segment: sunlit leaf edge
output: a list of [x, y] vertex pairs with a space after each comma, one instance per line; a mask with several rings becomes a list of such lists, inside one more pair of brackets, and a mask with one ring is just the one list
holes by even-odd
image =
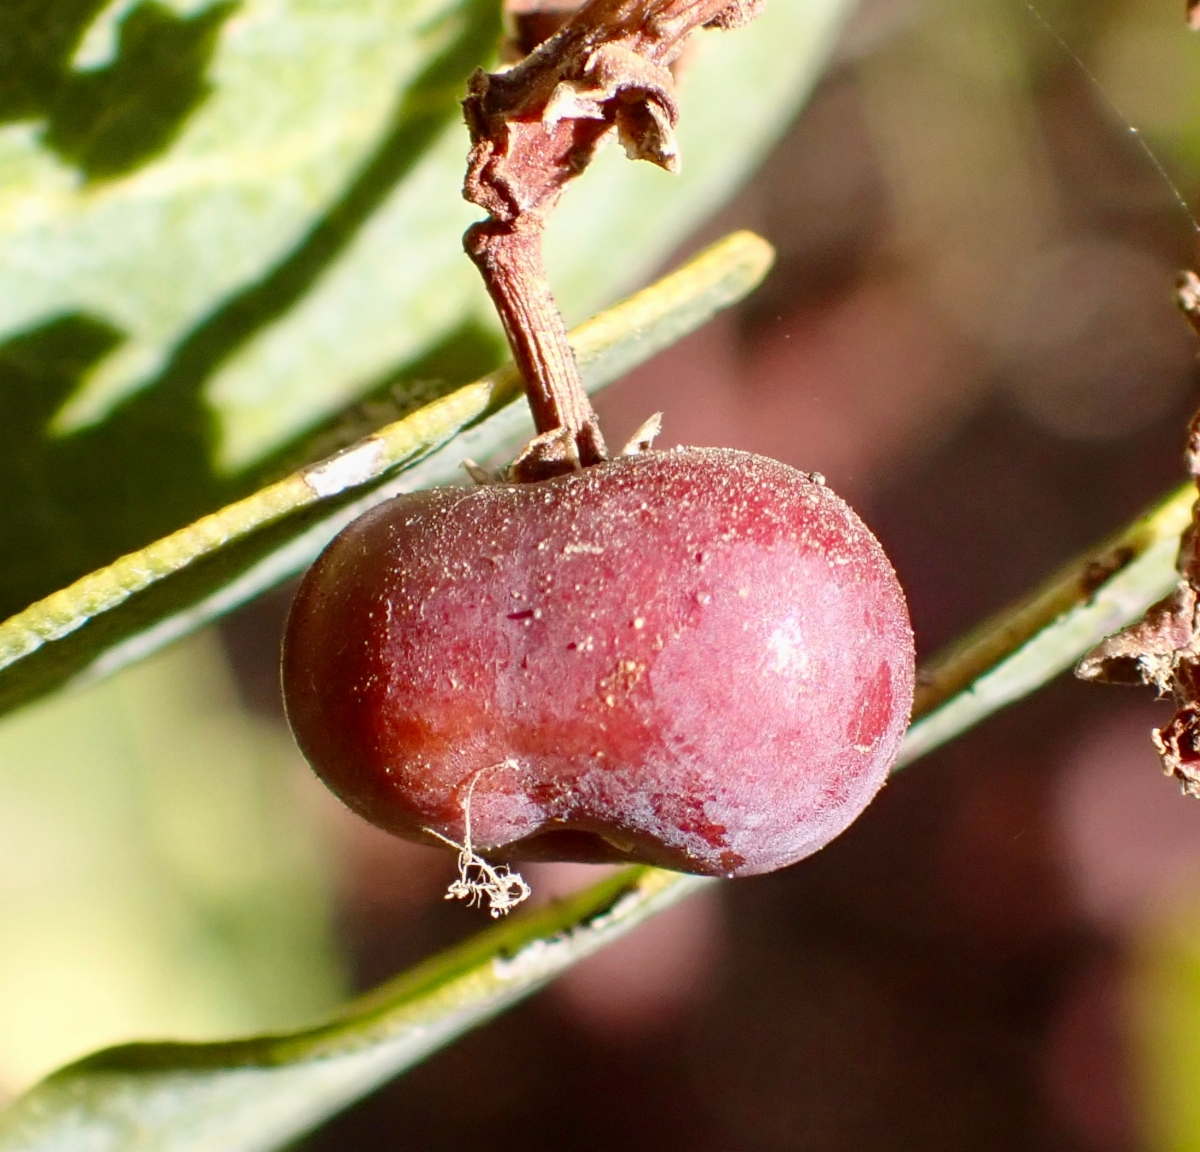
[[968, 729], [992, 713], [1024, 697], [1070, 667], [1101, 640], [1142, 615], [1149, 606], [1167, 594], [1179, 578], [1175, 565], [1181, 532], [1189, 525], [1197, 494], [1195, 484], [1187, 483], [1165, 497], [1117, 534], [1067, 564], [1033, 592], [984, 623], [929, 663], [919, 674], [912, 725], [905, 740], [896, 768], [903, 767]]

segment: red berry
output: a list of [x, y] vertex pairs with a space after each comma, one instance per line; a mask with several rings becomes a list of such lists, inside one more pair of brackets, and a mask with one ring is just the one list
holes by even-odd
[[882, 548], [852, 511], [817, 480], [774, 461], [730, 450], [678, 450], [621, 458], [545, 482], [428, 491], [398, 498], [369, 511], [336, 538], [309, 572], [291, 609], [282, 674], [289, 717], [304, 754], [334, 791], [365, 818], [406, 838], [465, 841], [464, 804], [469, 794], [474, 848], [514, 859], [636, 860], [698, 873], [744, 875], [782, 868], [822, 847], [855, 819], [885, 780], [908, 721], [914, 682], [913, 642], [903, 594]]

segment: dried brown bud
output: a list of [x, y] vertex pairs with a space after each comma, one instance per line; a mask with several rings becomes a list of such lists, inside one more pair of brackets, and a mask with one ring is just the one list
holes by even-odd
[[[1175, 298], [1178, 306], [1195, 330], [1200, 331], [1200, 277], [1188, 269], [1177, 276]], [[1200, 6], [1196, 10], [1200, 17]], [[1200, 0], [1196, 3], [1200, 5]]]
[[1078, 663], [1076, 673], [1079, 678], [1099, 683], [1122, 685], [1151, 685], [1163, 695], [1173, 692], [1176, 673], [1181, 661], [1200, 659], [1200, 646], [1196, 628], [1196, 591], [1185, 581], [1181, 581], [1170, 595], [1149, 608], [1142, 619], [1101, 642]]

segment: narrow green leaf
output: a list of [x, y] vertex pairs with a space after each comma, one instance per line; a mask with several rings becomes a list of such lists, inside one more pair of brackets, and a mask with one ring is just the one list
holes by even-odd
[[0, 1117], [0, 1152], [264, 1152], [281, 1146], [389, 1078], [533, 992], [569, 966], [630, 930], [648, 917], [712, 881], [646, 868], [631, 868], [545, 910], [513, 918], [383, 986], [327, 1025], [297, 1034], [212, 1044], [135, 1044], [104, 1051], [60, 1071], [30, 1091]]
[[[369, 506], [395, 494], [462, 478], [461, 463], [465, 456], [487, 457], [532, 433], [515, 369], [509, 366], [437, 400], [328, 459], [309, 466], [79, 580], [0, 624], [0, 712], [10, 710], [74, 678], [87, 683], [143, 656], [303, 569], [342, 526]], [[675, 341], [751, 291], [769, 268], [774, 253], [764, 240], [744, 231], [727, 237], [660, 281], [576, 329], [571, 336], [587, 387], [597, 389]]]

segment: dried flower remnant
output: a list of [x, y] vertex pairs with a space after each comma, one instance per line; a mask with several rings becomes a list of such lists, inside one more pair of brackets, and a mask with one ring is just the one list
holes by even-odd
[[[1186, 794], [1200, 799], [1200, 561], [1196, 547], [1200, 501], [1193, 510], [1193, 522], [1182, 535], [1178, 563], [1181, 578], [1169, 595], [1149, 608], [1141, 620], [1102, 642], [1080, 661], [1075, 673], [1082, 679], [1111, 684], [1144, 684], [1154, 686], [1161, 696], [1171, 695], [1178, 708], [1169, 723], [1151, 734], [1167, 774], [1177, 778]], [[1176, 299], [1186, 318], [1200, 336], [1200, 279], [1194, 272], [1183, 272], [1177, 286]], [[1189, 425], [1186, 456], [1189, 472], [1200, 486], [1200, 411]], [[1199, 0], [1191, 8], [1193, 21], [1200, 10]]]
[[[428, 833], [458, 851], [458, 878], [450, 884], [444, 898], [466, 900], [469, 908], [480, 906], [487, 898], [489, 914], [494, 919], [506, 915], [531, 896], [531, 889], [520, 873], [513, 872], [507, 865], [493, 865], [476, 853], [472, 842], [471, 809], [475, 788], [481, 776], [490, 769], [478, 770], [472, 777], [462, 807], [464, 826], [464, 841], [460, 844], [434, 829], [426, 828]], [[517, 769], [521, 765], [509, 757], [495, 767]]]
[[490, 215], [465, 233], [464, 247], [480, 269], [501, 318], [526, 388], [538, 435], [509, 470], [513, 480], [541, 480], [608, 459], [595, 414], [584, 392], [562, 320], [546, 281], [540, 246], [546, 221], [568, 183], [585, 169], [603, 142], [615, 132], [631, 158], [647, 160], [673, 172], [680, 162], [673, 132], [679, 116], [671, 67], [693, 32], [702, 27], [732, 28], [748, 21], [760, 10], [760, 0], [587, 0], [558, 31], [507, 72], [473, 74], [463, 107], [472, 142], [463, 195]]

